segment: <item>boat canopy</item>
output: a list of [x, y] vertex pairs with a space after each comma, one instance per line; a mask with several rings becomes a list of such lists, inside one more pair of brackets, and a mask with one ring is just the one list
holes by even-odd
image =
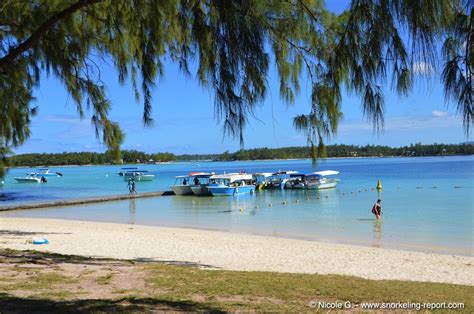
[[269, 177], [273, 175], [273, 173], [267, 172], [264, 172], [260, 173], [254, 173], [253, 176], [256, 177]]
[[190, 177], [198, 177], [198, 178], [202, 177], [206, 178], [211, 176], [215, 174], [214, 173], [198, 172], [192, 172], [187, 175]]
[[181, 175], [179, 176], [175, 176], [176, 179], [184, 178], [188, 178], [190, 176], [186, 175]]
[[187, 175], [185, 175], [175, 176], [176, 179], [180, 179], [193, 177], [204, 178], [208, 178], [214, 175], [213, 173], [197, 172], [192, 172]]
[[339, 171], [329, 170], [323, 170], [325, 171], [314, 172], [314, 174], [322, 176], [326, 176], [335, 175], [339, 174]]
[[122, 167], [121, 170], [134, 170], [138, 169], [138, 167]]
[[307, 175], [308, 174], [304, 173], [295, 172], [290, 174], [290, 178], [292, 178], [303, 177]]
[[230, 180], [230, 182], [236, 181], [239, 180], [251, 180], [252, 178], [252, 174], [232, 173], [230, 173], [228, 174], [213, 175], [209, 178], [211, 179], [220, 180], [218, 179], [225, 180]]
[[287, 174], [289, 175], [296, 174], [299, 172], [297, 171], [292, 171], [294, 170], [286, 171], [280, 171], [280, 170], [272, 174], [275, 175]]

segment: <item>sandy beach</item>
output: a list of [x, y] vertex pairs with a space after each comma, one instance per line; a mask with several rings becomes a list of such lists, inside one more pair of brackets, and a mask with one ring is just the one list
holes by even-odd
[[[0, 248], [46, 251], [56, 253], [109, 258], [184, 262], [219, 269], [250, 271], [262, 271], [351, 275], [368, 279], [379, 280], [383, 279], [450, 283], [474, 286], [474, 257], [402, 251], [387, 249], [323, 243], [302, 240], [277, 238], [201, 230], [76, 221], [29, 218], [0, 218]], [[27, 244], [27, 240], [40, 237], [48, 239], [50, 243], [46, 245]]]

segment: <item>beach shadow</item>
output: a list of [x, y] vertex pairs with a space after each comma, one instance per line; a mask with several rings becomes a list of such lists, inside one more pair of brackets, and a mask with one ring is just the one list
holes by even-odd
[[109, 258], [91, 257], [87, 257], [75, 255], [65, 255], [61, 254], [35, 251], [21, 251], [6, 249], [0, 249], [0, 263], [21, 264], [38, 264], [49, 265], [65, 263], [72, 264], [94, 265], [99, 266], [103, 265], [114, 266], [128, 266], [136, 264], [161, 264], [199, 268], [208, 268], [217, 269], [218, 267], [206, 264], [184, 261], [168, 260], [156, 260], [149, 258], [138, 258], [127, 260], [121, 260]]
[[0, 308], [3, 313], [17, 313], [21, 312], [30, 313], [70, 313], [113, 312], [128, 313], [132, 312], [169, 311], [201, 312], [224, 313], [223, 311], [208, 305], [186, 300], [178, 301], [165, 300], [157, 298], [124, 298], [113, 300], [90, 299], [80, 300], [52, 300], [29, 298], [21, 298], [4, 293], [0, 293]]
[[168, 260], [156, 260], [148, 258], [137, 258], [132, 260], [135, 262], [140, 263], [149, 263], [162, 264], [178, 266], [190, 267], [199, 268], [209, 268], [216, 269], [221, 268], [211, 265], [193, 262], [184, 261]]
[[14, 230], [0, 230], [0, 236], [12, 235], [15, 236], [40, 235], [60, 234], [72, 234], [70, 233], [65, 233], [47, 232], [48, 233], [42, 232], [30, 232]]
[[65, 255], [53, 253], [35, 251], [33, 250], [22, 251], [6, 249], [0, 249], [0, 263], [23, 264], [41, 264], [48, 265], [64, 263], [75, 264], [100, 265], [118, 265], [133, 264], [133, 261], [123, 260], [124, 261], [106, 258], [97, 258], [72, 255]]

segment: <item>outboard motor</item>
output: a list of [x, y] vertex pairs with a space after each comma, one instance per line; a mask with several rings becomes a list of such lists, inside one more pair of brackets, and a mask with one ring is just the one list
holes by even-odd
[[46, 183], [47, 181], [45, 177], [43, 176], [42, 175], [41, 179], [40, 179], [42, 183]]
[[60, 172], [56, 172], [57, 175], [61, 177], [62, 176], [64, 175]]

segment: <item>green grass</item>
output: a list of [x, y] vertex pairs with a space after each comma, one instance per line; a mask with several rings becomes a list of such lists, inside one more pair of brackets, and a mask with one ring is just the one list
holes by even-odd
[[101, 276], [96, 278], [96, 282], [100, 285], [109, 285], [111, 282], [113, 278], [113, 274], [111, 273], [108, 274], [103, 276]]
[[[148, 273], [147, 278], [148, 284], [155, 289], [165, 288], [169, 291], [163, 295], [175, 299], [191, 299], [195, 296], [199, 296], [207, 302], [215, 306], [220, 304], [223, 310], [248, 309], [272, 310], [276, 309], [289, 311], [308, 310], [308, 304], [311, 300], [350, 301], [354, 304], [365, 302], [464, 302], [467, 311], [474, 309], [474, 287], [445, 284], [382, 280], [380, 281], [368, 280], [350, 276], [294, 274], [262, 272], [246, 272], [215, 270], [204, 270], [167, 265], [151, 265], [146, 267]], [[236, 299], [242, 302], [231, 302]]]
[[[41, 270], [29, 271], [17, 277], [13, 275], [0, 280], [0, 307], [13, 311], [59, 311], [112, 312], [174, 311], [199, 311], [208, 312], [231, 311], [310, 312], [309, 303], [313, 301], [349, 301], [353, 304], [359, 304], [363, 302], [420, 302], [425, 303], [460, 302], [465, 304], [465, 309], [456, 312], [474, 313], [474, 287], [448, 284], [382, 280], [377, 281], [348, 276], [299, 274], [213, 270], [208, 270], [185, 266], [168, 265], [156, 263], [144, 264], [131, 264], [127, 261], [120, 261], [81, 259], [74, 257], [53, 256], [29, 251], [39, 259], [48, 258], [51, 263]], [[90, 264], [106, 266], [109, 272], [92, 280], [94, 271], [85, 269], [73, 277], [65, 270], [57, 266], [64, 262], [70, 263], [74, 261], [80, 269]], [[113, 280], [116, 273], [123, 267], [127, 267], [127, 275], [134, 279], [135, 285], [122, 285], [120, 280]], [[108, 291], [108, 297], [98, 300], [90, 297], [99, 291], [104, 292]], [[0, 264], [9, 274], [16, 269], [15, 263]], [[88, 288], [83, 290], [85, 283]], [[74, 293], [68, 291], [80, 291]]]
[[50, 272], [46, 273], [41, 273], [27, 278], [23, 278], [11, 281], [9, 280], [7, 285], [0, 285], [0, 291], [4, 290], [9, 291], [17, 290], [30, 291], [53, 290], [55, 285], [70, 284], [77, 283], [77, 279], [62, 275], [58, 272]]

